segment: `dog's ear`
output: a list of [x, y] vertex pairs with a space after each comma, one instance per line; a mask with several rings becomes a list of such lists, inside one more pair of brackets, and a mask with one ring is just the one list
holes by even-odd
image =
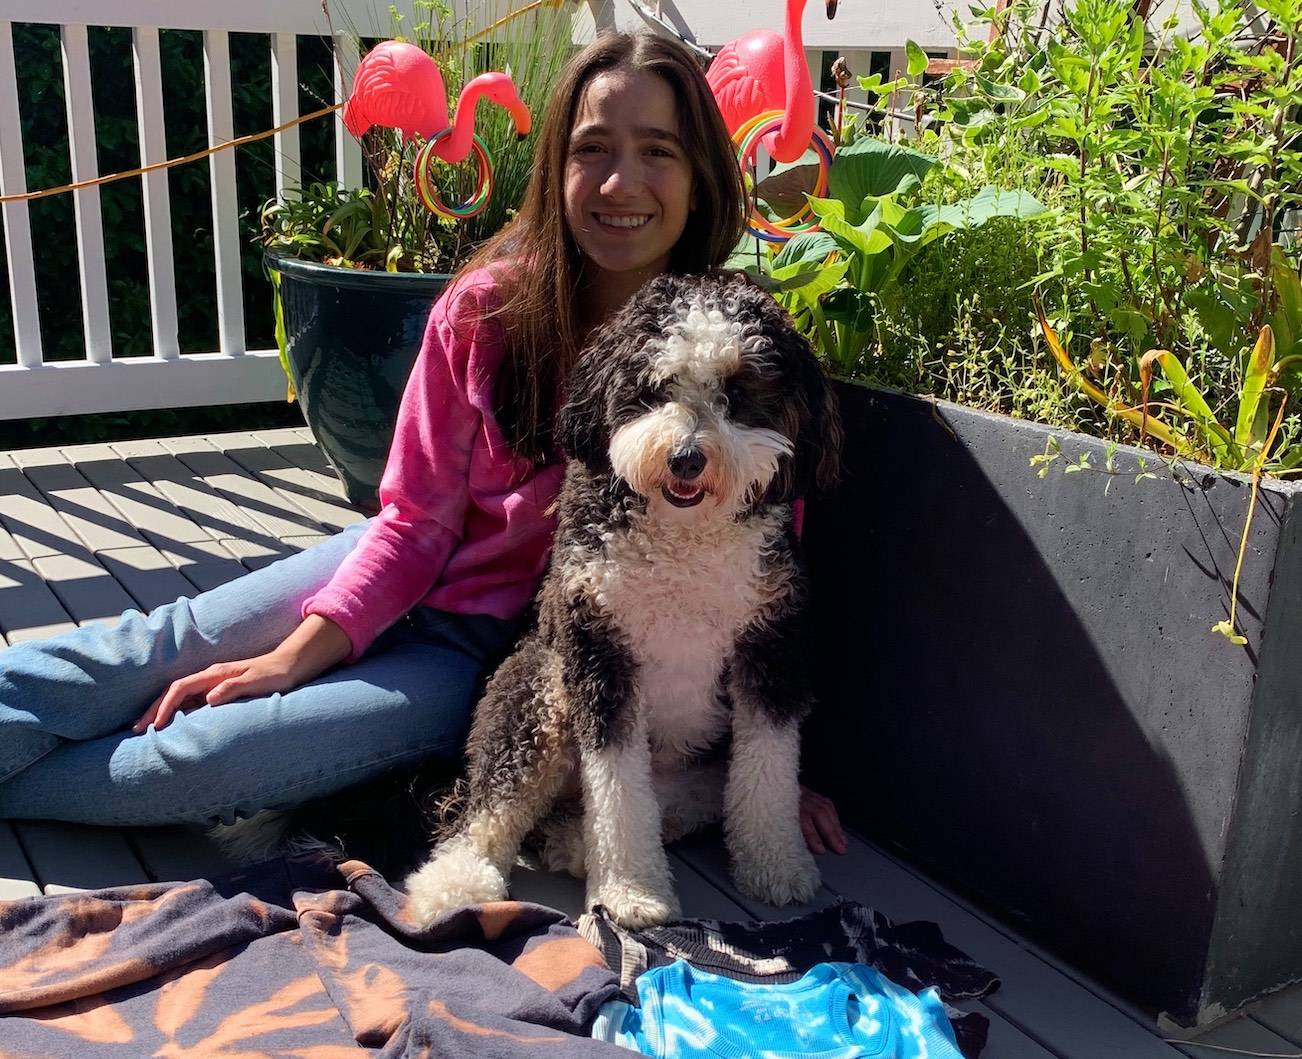
[[830, 491], [840, 482], [843, 433], [838, 400], [833, 385], [813, 351], [811, 347], [802, 362], [802, 381], [806, 391], [806, 405], [809, 413], [797, 440], [797, 477], [804, 495]]
[[579, 357], [574, 369], [570, 373], [564, 400], [556, 419], [556, 442], [567, 458], [577, 460], [592, 469], [601, 469], [609, 465], [608, 391], [613, 376], [613, 358], [603, 355], [605, 332], [604, 327], [593, 338]]
[[832, 385], [808, 341], [791, 326], [784, 326], [778, 339], [788, 371], [785, 381], [785, 418], [789, 436], [794, 437], [794, 451], [779, 476], [777, 492], [784, 501], [832, 489], [840, 480], [842, 433], [839, 405]]

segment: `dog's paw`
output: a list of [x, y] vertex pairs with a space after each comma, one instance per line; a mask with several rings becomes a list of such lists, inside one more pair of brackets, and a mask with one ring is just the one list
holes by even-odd
[[507, 883], [500, 871], [493, 865], [469, 849], [437, 850], [432, 859], [406, 879], [405, 886], [413, 921], [419, 926], [426, 927], [444, 913], [461, 906], [502, 900], [507, 897]]
[[614, 921], [625, 928], [634, 930], [665, 923], [681, 917], [681, 911], [676, 897], [671, 890], [667, 893], [660, 893], [648, 888], [625, 882], [608, 884], [586, 894], [589, 909], [598, 904], [605, 906]]
[[733, 874], [735, 883], [743, 894], [775, 906], [807, 903], [813, 898], [821, 883], [820, 872], [812, 855], [803, 846], [797, 850], [765, 857], [737, 857], [734, 861]]

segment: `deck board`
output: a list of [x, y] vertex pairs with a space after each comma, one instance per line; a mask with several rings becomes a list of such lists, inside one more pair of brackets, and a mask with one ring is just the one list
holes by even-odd
[[0, 901], [39, 896], [41, 891], [34, 872], [20, 844], [11, 824], [6, 821], [0, 821]]
[[282, 539], [322, 533], [324, 528], [300, 507], [247, 471], [205, 438], [167, 439], [163, 446], [194, 474], [199, 476], [213, 490], [230, 501], [257, 523], [269, 537]]
[[59, 513], [47, 501], [7, 454], [0, 453], [0, 521], [20, 548], [23, 556], [29, 559], [78, 551], [83, 549], [80, 539]]
[[115, 829], [59, 822], [33, 821], [13, 821], [13, 827], [27, 854], [28, 860], [46, 895], [98, 889], [147, 881], [147, 873], [123, 833]]
[[14, 452], [12, 458], [27, 480], [46, 500], [89, 550], [94, 552], [145, 544], [143, 538], [107, 497], [103, 495], [59, 449], [37, 449]]
[[0, 633], [8, 645], [55, 635], [74, 629], [76, 625], [60, 602], [27, 559], [0, 560]]
[[[0, 634], [8, 643], [45, 636], [117, 614], [130, 605], [148, 609], [221, 584], [320, 540], [363, 517], [345, 502], [333, 471], [304, 429], [286, 429], [0, 453]], [[844, 897], [868, 903], [899, 920], [922, 918], [938, 921], [948, 938], [1002, 975], [1004, 987], [985, 1001], [968, 1005], [992, 1020], [988, 1059], [1209, 1056], [1226, 1054], [1197, 1047], [1201, 1043], [1283, 1054], [1302, 1050], [1302, 986], [1254, 1006], [1248, 1014], [1174, 1047], [1164, 1043], [1153, 1021], [912, 869], [857, 838], [851, 856], [820, 858], [825, 883], [815, 905]], [[216, 876], [232, 866], [199, 830], [181, 827], [119, 830], [58, 823], [0, 822], [0, 900], [130, 883]], [[770, 909], [738, 894], [728, 877], [724, 852], [716, 840], [682, 843], [669, 853], [685, 915], [721, 919], [791, 917], [801, 909]], [[577, 914], [583, 905], [583, 883], [553, 874], [516, 870], [511, 894]]]
[[1257, 1004], [1253, 1010], [1253, 1018], [1289, 1042], [1296, 1049], [1302, 1052], [1302, 985], [1296, 985]]
[[33, 568], [55, 595], [74, 622], [83, 625], [91, 622], [112, 620], [136, 605], [132, 597], [92, 553], [83, 550], [76, 553], [39, 557], [31, 561]]
[[212, 878], [237, 870], [237, 865], [226, 857], [200, 828], [178, 825], [169, 827], [135, 828], [123, 832], [150, 881], [184, 881], [197, 878]]
[[1195, 1059], [1206, 1059], [1210, 1057], [1225, 1056], [1230, 1049], [1246, 1055], [1287, 1056], [1298, 1051], [1296, 1045], [1269, 1030], [1250, 1016], [1243, 1016], [1199, 1035], [1195, 1039], [1175, 1045], [1178, 1051]]
[[366, 516], [340, 501], [337, 479], [327, 469], [311, 469], [294, 465], [286, 456], [265, 444], [251, 432], [237, 432], [212, 437], [208, 439], [244, 471], [252, 475], [327, 530], [338, 531], [361, 520]]
[[159, 441], [118, 442], [112, 446], [119, 455], [175, 507], [216, 540], [227, 538], [260, 540], [270, 544], [276, 541], [253, 517], [194, 473]]
[[165, 496], [132, 465], [107, 444], [72, 446], [63, 451], [66, 457], [130, 525], [160, 549], [183, 543], [208, 542], [214, 538]]
[[195, 587], [168, 559], [166, 555], [149, 544], [136, 547], [108, 550], [99, 554], [98, 558], [105, 568], [130, 595], [138, 607], [146, 612], [193, 593]]

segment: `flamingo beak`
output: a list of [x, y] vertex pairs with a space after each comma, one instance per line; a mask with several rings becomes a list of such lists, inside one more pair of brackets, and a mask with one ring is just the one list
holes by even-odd
[[839, 0], [826, 0], [826, 10], [827, 18], [830, 20], [835, 17], [838, 6]]

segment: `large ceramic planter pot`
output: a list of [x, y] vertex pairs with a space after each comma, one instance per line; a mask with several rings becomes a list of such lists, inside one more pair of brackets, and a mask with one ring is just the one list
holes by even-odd
[[[1235, 646], [1210, 628], [1225, 616], [1251, 481], [1191, 464], [1170, 469], [1153, 455], [1121, 448], [1108, 474], [1105, 446], [1096, 440], [954, 406], [843, 385], [849, 475], [840, 491], [810, 509], [806, 530], [819, 626], [822, 703], [807, 730], [806, 782], [831, 793], [856, 825], [1143, 1007], [1189, 1024], [1209, 1021], [1302, 976], [1302, 519], [1297, 485], [1263, 482], [1244, 563], [1237, 616], [1248, 645]], [[1065, 454], [1042, 478], [1030, 464], [1053, 432]], [[1061, 466], [1084, 451], [1093, 469], [1065, 475]], [[1139, 477], [1141, 458], [1157, 478]]]
[[320, 448], [340, 476], [350, 502], [369, 513], [378, 509], [377, 490], [390, 445], [400, 398], [419, 350], [430, 308], [451, 277], [446, 275], [370, 272], [342, 268], [268, 255], [267, 266], [280, 274], [280, 293], [291, 377], [306, 420]]

